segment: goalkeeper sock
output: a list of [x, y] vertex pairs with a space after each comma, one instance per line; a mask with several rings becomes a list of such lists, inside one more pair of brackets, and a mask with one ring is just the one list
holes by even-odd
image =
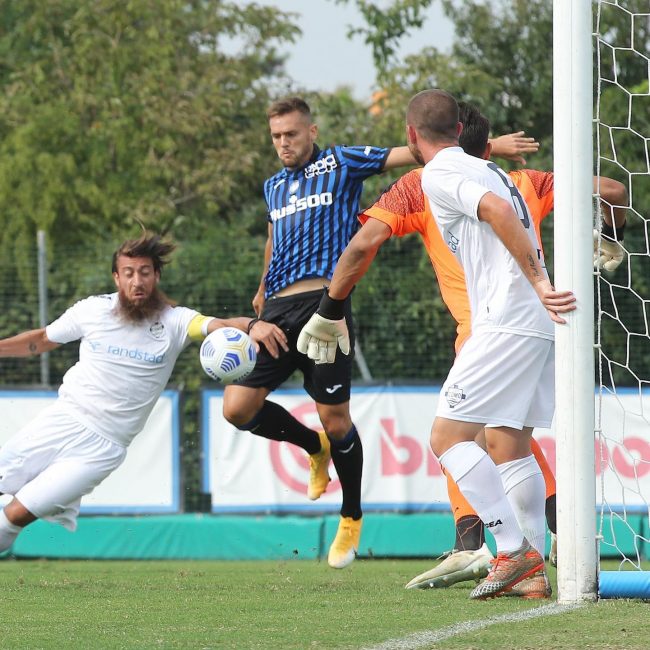
[[485, 541], [485, 535], [483, 523], [477, 515], [467, 515], [459, 519], [456, 523], [456, 537], [454, 545], [454, 549], [459, 550], [479, 550]]
[[440, 456], [439, 460], [458, 485], [464, 496], [493, 535], [499, 552], [509, 552], [518, 549], [522, 544], [524, 537], [505, 492], [499, 472], [491, 458], [474, 441], [466, 441], [455, 444]]
[[545, 509], [546, 519], [547, 525], [549, 529], [552, 533], [557, 533], [556, 500], [556, 495], [554, 494], [546, 498]]
[[317, 432], [305, 426], [294, 417], [284, 408], [278, 404], [266, 399], [262, 408], [250, 422], [239, 427], [240, 430], [246, 430], [256, 435], [272, 440], [285, 441], [300, 447], [310, 454], [315, 454], [321, 450], [320, 439]]
[[453, 548], [457, 550], [478, 550], [483, 544], [485, 540], [483, 523], [462, 494], [449, 473], [442, 468], [447, 480], [447, 489], [451, 507], [455, 522], [456, 537]]
[[556, 484], [555, 477], [545, 456], [539, 443], [533, 438], [530, 439], [531, 450], [543, 474], [545, 485], [545, 494], [547, 499], [556, 494]]
[[521, 530], [532, 546], [543, 556], [545, 552], [545, 535], [546, 531], [545, 510], [545, 486], [542, 474], [534, 455], [530, 456], [501, 464], [497, 466], [503, 482], [504, 489], [517, 518]]
[[335, 440], [328, 436], [331, 446], [330, 451], [333, 463], [340, 481], [342, 490], [342, 499], [341, 516], [357, 520], [362, 517], [361, 500], [361, 485], [363, 461], [363, 450], [361, 440], [354, 424], [343, 440]]
[[22, 530], [22, 527], [12, 524], [5, 515], [4, 508], [0, 512], [0, 552], [8, 550], [12, 545], [14, 541]]

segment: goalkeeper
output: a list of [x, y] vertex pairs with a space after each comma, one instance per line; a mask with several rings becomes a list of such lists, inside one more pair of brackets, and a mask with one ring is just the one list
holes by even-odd
[[[441, 239], [420, 184], [421, 170], [414, 170], [404, 176], [387, 190], [373, 206], [360, 215], [360, 220], [366, 224], [352, 241], [349, 249], [341, 259], [333, 280], [343, 293], [363, 275], [383, 242], [392, 235], [401, 236], [414, 232], [422, 236], [440, 285], [441, 294], [452, 314], [459, 324], [456, 350], [460, 348], [470, 331], [470, 314], [463, 272]], [[450, 499], [456, 522], [456, 538], [454, 554], [433, 570], [419, 576], [409, 583], [409, 587], [442, 587], [486, 574], [491, 556], [484, 542], [484, 531], [482, 523], [448, 475]], [[541, 222], [553, 208], [553, 174], [531, 170], [510, 173], [512, 180], [519, 189], [530, 209], [538, 234]], [[459, 142], [466, 152], [479, 157], [489, 156], [488, 123], [475, 108], [461, 105], [460, 119], [465, 124]], [[611, 223], [613, 216], [618, 224], [624, 223], [626, 196], [624, 185], [602, 177], [599, 182], [605, 223]], [[538, 444], [532, 441], [533, 452], [542, 469], [546, 484], [547, 517], [550, 529], [555, 532], [555, 480]]]
[[[27, 331], [0, 341], [0, 357], [26, 357], [50, 351], [65, 343], [80, 340], [79, 361], [65, 373], [56, 402], [40, 413], [0, 449], [0, 492], [14, 497], [0, 512], [0, 552], [9, 548], [23, 528], [39, 518], [58, 522], [74, 531], [82, 496], [87, 495], [122, 463], [132, 440], [142, 429], [166, 384], [179, 354], [194, 339], [199, 340], [218, 328], [228, 326], [247, 331], [251, 321], [248, 317], [221, 319], [204, 316], [193, 310], [176, 305], [157, 288], [162, 270], [175, 246], [156, 235], [145, 234], [138, 239], [125, 241], [113, 255], [113, 276], [117, 291], [111, 294], [92, 296], [78, 302], [45, 328]], [[280, 327], [262, 322], [252, 335], [257, 345], [264, 344], [269, 353], [275, 356], [286, 347], [286, 338]]]

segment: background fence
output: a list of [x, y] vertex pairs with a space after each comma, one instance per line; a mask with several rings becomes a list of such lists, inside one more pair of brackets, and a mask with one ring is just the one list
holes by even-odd
[[[388, 240], [354, 294], [353, 309], [358, 340], [367, 371], [359, 363], [355, 369], [355, 381], [361, 383], [382, 383], [441, 384], [452, 364], [454, 353], [455, 325], [442, 302], [430, 262], [419, 237]], [[179, 246], [172, 263], [164, 271], [161, 287], [172, 299], [207, 314], [222, 317], [252, 314], [251, 300], [258, 286], [262, 265], [265, 237], [233, 224], [217, 223], [206, 228], [206, 237], [199, 241], [176, 240]], [[54, 247], [46, 244], [46, 322], [50, 322], [77, 300], [93, 294], [114, 291], [114, 286], [110, 272], [111, 256], [120, 241], [108, 239], [85, 247]], [[192, 345], [181, 354], [169, 384], [183, 390], [183, 427], [181, 439], [185, 493], [184, 508], [189, 511], [203, 509], [198, 468], [201, 460], [199, 388], [214, 385], [201, 370], [198, 361], [198, 346]], [[31, 246], [25, 246], [20, 255], [0, 260], [0, 299], [4, 308], [0, 316], [0, 336], [4, 337], [39, 326], [39, 281], [37, 236]], [[78, 359], [78, 345], [71, 343], [49, 354], [49, 383], [43, 387], [41, 358], [0, 359], [0, 386], [7, 388], [24, 386], [57, 388], [65, 371]], [[642, 326], [645, 317], [634, 304], [634, 294], [627, 291], [628, 296], [620, 296], [615, 308], [626, 315], [627, 327]], [[624, 348], [625, 340], [614, 330], [620, 321], [605, 325], [602, 344], [615, 354], [618, 347]], [[650, 354], [646, 348], [634, 354], [634, 372], [643, 377], [650, 376]], [[645, 238], [645, 230], [632, 223], [625, 241]], [[544, 232], [548, 265], [552, 269], [552, 236]], [[550, 219], [546, 219], [544, 229], [551, 230]], [[646, 278], [637, 275], [637, 282], [646, 283]], [[626, 376], [621, 376], [621, 386], [626, 384]], [[300, 382], [297, 375], [292, 383]]]

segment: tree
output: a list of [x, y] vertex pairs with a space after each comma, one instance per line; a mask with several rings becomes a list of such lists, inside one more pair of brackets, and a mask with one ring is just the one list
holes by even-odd
[[[12, 245], [31, 240], [35, 227], [46, 229], [54, 241], [81, 244], [89, 237], [102, 238], [134, 227], [133, 216], [157, 230], [166, 230], [182, 221], [189, 227], [198, 226], [205, 217], [231, 219], [245, 212], [251, 196], [259, 194], [257, 182], [269, 154], [262, 128], [272, 78], [281, 78], [282, 68], [274, 46], [296, 33], [285, 29], [284, 16], [271, 8], [206, 0], [134, 0], [125, 4], [106, 0], [55, 0], [51, 2], [2, 0], [3, 30], [0, 39], [0, 81], [3, 91], [0, 106], [0, 242]], [[241, 54], [225, 54], [223, 40], [236, 36], [243, 41]]]

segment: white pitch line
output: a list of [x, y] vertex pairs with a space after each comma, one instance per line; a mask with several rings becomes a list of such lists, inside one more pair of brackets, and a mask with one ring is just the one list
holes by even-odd
[[437, 630], [427, 631], [411, 634], [399, 639], [391, 639], [376, 645], [363, 650], [417, 650], [458, 635], [470, 633], [499, 623], [518, 622], [533, 619], [539, 617], [561, 614], [582, 607], [578, 604], [572, 604], [562, 605], [555, 603], [519, 612], [499, 615], [480, 620], [463, 622]]

